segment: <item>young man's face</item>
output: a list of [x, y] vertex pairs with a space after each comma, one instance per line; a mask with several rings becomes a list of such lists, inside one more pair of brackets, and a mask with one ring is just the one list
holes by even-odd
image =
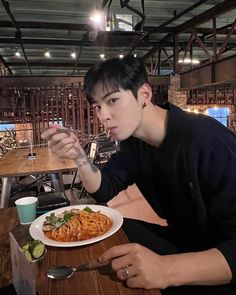
[[126, 90], [120, 89], [118, 92], [115, 90], [104, 89], [103, 85], [99, 83], [95, 86], [93, 90], [92, 95], [94, 99], [93, 106], [96, 112], [99, 119], [104, 126], [106, 130], [110, 132], [110, 136], [115, 140], [121, 141], [125, 139], [134, 134], [139, 127], [142, 120], [142, 108], [143, 102], [140, 96], [138, 90], [138, 95], [137, 100], [133, 94], [130, 90]]

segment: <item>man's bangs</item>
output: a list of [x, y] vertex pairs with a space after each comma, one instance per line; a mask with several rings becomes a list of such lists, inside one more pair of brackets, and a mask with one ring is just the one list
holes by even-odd
[[103, 91], [104, 93], [119, 92], [121, 87], [119, 82], [118, 82], [116, 78], [113, 78], [107, 77], [102, 81], [101, 81], [103, 89]]

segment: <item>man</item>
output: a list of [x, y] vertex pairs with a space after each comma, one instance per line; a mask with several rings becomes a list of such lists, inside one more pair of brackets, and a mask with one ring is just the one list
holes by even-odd
[[81, 179], [87, 191], [99, 201], [106, 202], [122, 190], [135, 183], [155, 211], [169, 223], [167, 227], [160, 226], [132, 220], [126, 220], [123, 227], [131, 243], [114, 247], [106, 251], [99, 259], [102, 263], [111, 260], [113, 268], [120, 280], [125, 280], [128, 287], [135, 288], [162, 288], [164, 294], [198, 294], [201, 290], [203, 294], [236, 294], [235, 280], [236, 275], [236, 137], [232, 132], [210, 117], [188, 113], [170, 104], [164, 107], [152, 104], [152, 90], [148, 83], [144, 63], [139, 59], [128, 57], [122, 60], [118, 59], [107, 60], [96, 65], [89, 70], [85, 78], [85, 90], [88, 101], [92, 104], [102, 124], [113, 139], [120, 142], [120, 151], [113, 155], [102, 171], [89, 162], [75, 135], [69, 136], [65, 133], [57, 133], [58, 125], [53, 125], [41, 135], [43, 139], [48, 139], [50, 148], [61, 157], [72, 159], [77, 163]]

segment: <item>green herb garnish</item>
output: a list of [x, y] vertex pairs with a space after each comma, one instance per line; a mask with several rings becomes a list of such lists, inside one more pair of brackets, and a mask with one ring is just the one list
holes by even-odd
[[55, 213], [51, 213], [49, 217], [48, 215], [46, 218], [46, 220], [50, 222], [50, 224], [54, 225], [56, 229], [57, 228], [58, 228], [70, 220], [74, 215], [73, 213], [68, 213], [64, 214], [63, 218], [59, 217], [56, 216]]
[[83, 210], [84, 210], [90, 213], [94, 212], [90, 207], [86, 206]]

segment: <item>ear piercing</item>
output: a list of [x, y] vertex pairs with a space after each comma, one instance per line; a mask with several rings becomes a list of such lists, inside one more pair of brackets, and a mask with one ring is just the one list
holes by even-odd
[[143, 110], [146, 106], [146, 103], [143, 103], [142, 108]]

